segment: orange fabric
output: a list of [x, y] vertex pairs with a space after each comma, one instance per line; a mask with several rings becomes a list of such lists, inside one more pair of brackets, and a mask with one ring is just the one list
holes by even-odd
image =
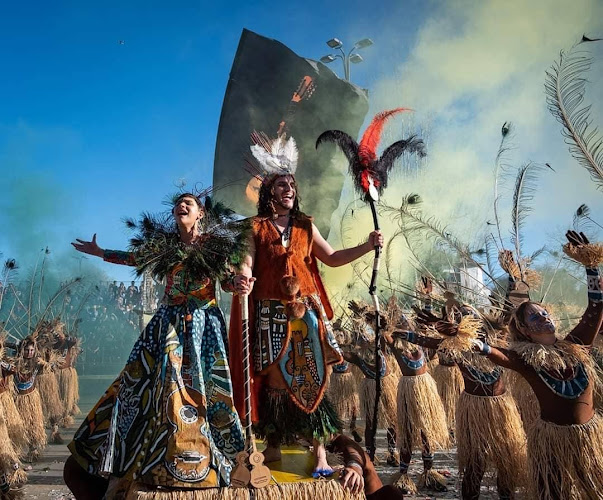
[[307, 216], [293, 219], [291, 233], [290, 244], [288, 248], [282, 247], [281, 236], [270, 219], [257, 217], [254, 221], [254, 239], [256, 251], [253, 274], [257, 278], [252, 294], [254, 301], [265, 299], [277, 299], [286, 300], [291, 299], [281, 291], [280, 282], [284, 275], [293, 275], [298, 278], [300, 287], [299, 296], [307, 296], [317, 293], [317, 290], [310, 265], [312, 244], [312, 222]]
[[[280, 280], [284, 275], [289, 273], [296, 276], [300, 283], [299, 296], [319, 295], [328, 318], [333, 318], [333, 312], [317, 268], [316, 259], [311, 255], [312, 247], [312, 220], [304, 215], [293, 220], [289, 249], [283, 247], [280, 234], [268, 218], [255, 217], [253, 223], [255, 257], [253, 274], [256, 279], [249, 303], [250, 348], [255, 340], [255, 312], [254, 308], [256, 301], [263, 299], [289, 299], [280, 290]], [[241, 317], [241, 311], [238, 297], [234, 295], [231, 309], [229, 335], [229, 363], [233, 387], [235, 407], [243, 421], [245, 413], [244, 402], [244, 382]], [[263, 377], [256, 375], [253, 369], [253, 360], [251, 360], [252, 387], [251, 402], [253, 423], [258, 421], [258, 407]], [[333, 361], [330, 356], [324, 361], [330, 365]]]

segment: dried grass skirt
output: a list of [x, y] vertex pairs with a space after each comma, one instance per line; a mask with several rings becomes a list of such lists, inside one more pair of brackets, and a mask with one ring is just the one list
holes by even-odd
[[528, 430], [528, 448], [530, 483], [530, 498], [545, 500], [580, 500], [603, 498], [603, 418], [596, 413], [589, 422], [579, 425], [559, 425], [538, 419]]
[[404, 376], [399, 379], [397, 398], [398, 432], [397, 431], [398, 448], [411, 451], [423, 449], [421, 430], [428, 440], [431, 450], [446, 449], [450, 446], [450, 439], [444, 409], [433, 377], [428, 373], [416, 376]]
[[526, 437], [520, 416], [514, 400], [508, 393], [498, 396], [476, 396], [463, 392], [459, 399], [457, 410], [456, 431], [458, 464], [461, 472], [469, 466], [478, 465], [486, 471], [496, 471], [499, 485], [512, 491], [517, 487], [525, 484], [527, 467], [526, 444]]

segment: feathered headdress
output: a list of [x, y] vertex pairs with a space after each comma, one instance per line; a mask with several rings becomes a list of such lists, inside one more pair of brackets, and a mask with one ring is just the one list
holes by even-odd
[[295, 175], [298, 164], [298, 150], [294, 137], [287, 138], [284, 134], [279, 136], [275, 139], [271, 139], [268, 135], [263, 132], [258, 132], [254, 131], [251, 135], [252, 144], [250, 148], [254, 161], [255, 162], [247, 161], [247, 170], [253, 175], [262, 181], [272, 177], [272, 176]]
[[[387, 186], [388, 175], [393, 166], [396, 159], [406, 152], [417, 153], [421, 158], [426, 155], [422, 139], [412, 136], [407, 139], [398, 141], [386, 148], [381, 157], [377, 157], [376, 151], [380, 141], [381, 135], [385, 121], [395, 114], [410, 110], [406, 108], [397, 108], [392, 110], [384, 111], [376, 115], [364, 133], [359, 143], [346, 133], [339, 130], [330, 130], [323, 133], [317, 138], [316, 147], [327, 141], [336, 143], [344, 153], [349, 163], [349, 169], [354, 178], [354, 184], [357, 191], [366, 197], [370, 195], [375, 202]], [[371, 186], [375, 188], [375, 192], [369, 193]]]

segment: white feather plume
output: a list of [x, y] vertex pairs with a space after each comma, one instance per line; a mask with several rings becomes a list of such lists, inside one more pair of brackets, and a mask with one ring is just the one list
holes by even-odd
[[266, 176], [277, 174], [288, 175], [286, 174], [294, 175], [296, 171], [298, 162], [298, 150], [294, 138], [285, 139], [283, 135], [269, 143], [269, 151], [263, 144], [253, 144], [250, 148], [252, 154], [264, 171]]

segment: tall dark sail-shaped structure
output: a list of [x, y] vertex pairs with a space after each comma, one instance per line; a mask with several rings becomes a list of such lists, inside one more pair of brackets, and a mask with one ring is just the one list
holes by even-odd
[[[226, 200], [231, 208], [244, 215], [254, 215], [256, 211], [252, 176], [244, 171], [244, 159], [249, 156], [250, 134], [255, 130], [264, 132], [275, 138], [281, 123], [289, 111], [290, 117], [287, 121], [288, 133], [295, 138], [299, 151], [299, 166], [296, 177], [300, 187], [302, 209], [315, 217], [315, 222], [323, 235], [328, 236], [331, 216], [338, 205], [346, 170], [333, 166], [331, 159], [337, 154], [335, 148], [321, 150], [319, 155], [315, 148], [316, 138], [325, 130], [339, 129], [356, 138], [368, 111], [368, 99], [366, 91], [338, 77], [322, 63], [300, 57], [280, 42], [263, 37], [248, 30], [243, 30], [230, 75], [221, 114], [215, 154], [213, 180], [214, 187], [220, 188], [218, 194], [220, 198]], [[310, 98], [298, 103], [292, 115], [290, 100], [301, 80], [307, 76], [311, 78], [314, 90]]]

